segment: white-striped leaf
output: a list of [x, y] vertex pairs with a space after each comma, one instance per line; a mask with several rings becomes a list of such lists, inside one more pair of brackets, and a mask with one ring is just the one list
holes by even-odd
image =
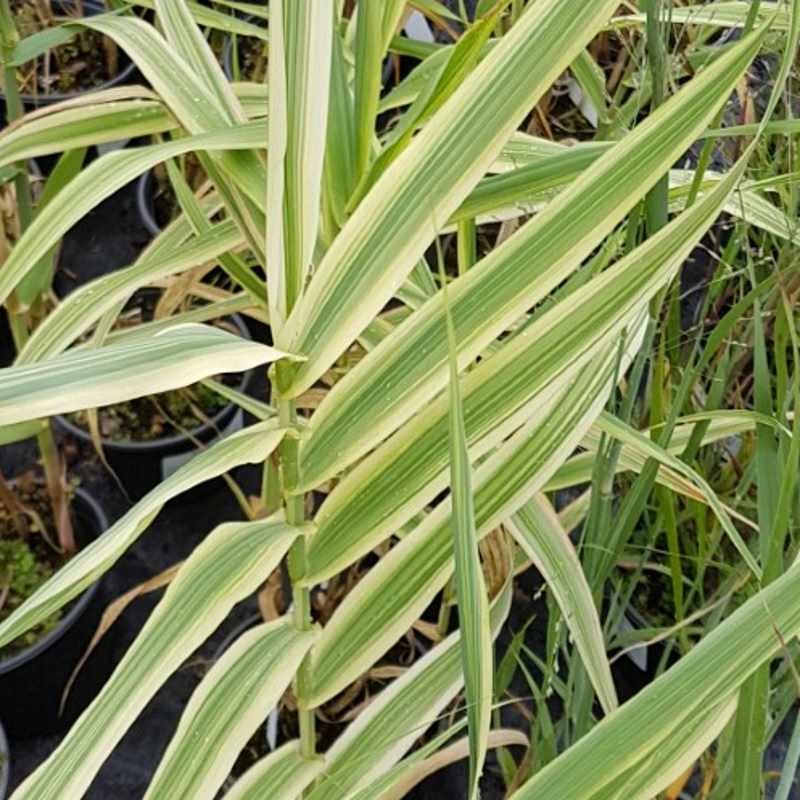
[[267, 222], [267, 278], [270, 291], [270, 313], [276, 338], [281, 339], [280, 327], [301, 295], [311, 264], [318, 233], [331, 73], [334, 9], [332, 0], [274, 0], [271, 8], [272, 16], [269, 67], [269, 167], [266, 186]]
[[630, 770], [599, 793], [593, 796], [593, 800], [651, 800], [682, 777], [711, 745], [730, 721], [737, 707], [737, 698], [735, 694], [708, 710], [700, 710], [696, 716], [686, 721], [679, 734], [666, 737]]
[[[413, 745], [430, 725], [435, 722], [457, 695], [463, 685], [460, 645], [461, 633], [457, 631], [436, 646], [377, 696], [346, 729], [327, 752], [325, 758], [326, 766], [318, 784], [310, 794], [307, 800], [335, 800], [364, 787], [389, 772], [393, 766]], [[512, 588], [512, 571], [509, 564], [508, 579], [492, 602], [490, 611], [492, 634], [497, 637], [510, 611]]]
[[[80, 102], [68, 101], [56, 107], [48, 106], [38, 111], [26, 115], [0, 133], [0, 166], [40, 156], [93, 145], [160, 133], [174, 127], [175, 123], [166, 112], [162, 104], [149, 90], [137, 89], [133, 98], [101, 100], [96, 93], [81, 96]], [[110, 90], [112, 99], [118, 96], [120, 90]], [[124, 95], [132, 94], [131, 90], [125, 90]]]
[[[221, 31], [231, 35], [245, 36], [268, 41], [268, 29], [260, 26], [238, 14], [227, 13], [191, 0], [186, 0], [186, 7], [192, 18], [199, 26]], [[251, 3], [227, 3], [222, 0], [218, 0], [217, 5], [227, 5], [249, 16], [256, 17], [268, 18], [267, 9], [261, 6]], [[156, 6], [154, 0], [124, 0], [128, 4], [154, 10]]]
[[[240, 246], [243, 242], [241, 234], [232, 222], [227, 221], [219, 224], [168, 254], [151, 257], [147, 253], [132, 266], [109, 273], [71, 292], [37, 328], [16, 359], [16, 365], [34, 362], [53, 357], [64, 351], [95, 324], [104, 315], [131, 296], [136, 290], [153, 282], [215, 260], [221, 255]], [[175, 325], [178, 317], [165, 322]]]
[[[451, 285], [450, 295], [461, 366], [468, 364], [492, 341], [570, 275], [704, 129], [756, 53], [762, 36], [753, 35], [687, 86], [572, 183], [567, 190], [509, 240]], [[443, 301], [440, 293], [389, 337], [341, 381], [327, 397], [310, 423], [310, 435], [301, 445], [302, 490], [309, 490], [365, 453], [428, 402], [446, 383], [447, 342], [444, 333]]]
[[683, 740], [686, 725], [730, 697], [755, 670], [783, 651], [784, 643], [800, 634], [800, 606], [796, 599], [800, 590], [800, 565], [795, 564], [778, 580], [752, 597], [717, 628], [708, 634], [680, 661], [615, 712], [604, 719], [584, 737], [539, 772], [513, 796], [513, 800], [597, 800], [608, 797], [603, 790], [622, 778], [644, 758], [648, 758], [670, 738]]
[[[315, 663], [315, 702], [323, 702], [359, 674], [396, 641], [441, 587], [453, 568], [446, 535], [449, 503], [442, 503], [414, 533], [386, 555], [340, 606], [311, 654]], [[545, 348], [535, 363], [542, 372], [549, 356], [557, 359], [563, 370], [566, 359], [560, 349], [572, 341], [586, 349], [595, 336], [612, 337], [628, 325], [638, 332], [640, 315], [653, 295], [670, 280], [717, 215], [741, 176], [748, 160], [745, 156], [716, 189], [609, 270], [593, 279], [567, 298], [571, 315], [565, 316], [557, 305], [524, 332]], [[547, 418], [536, 414], [526, 426], [481, 465], [476, 509], [479, 533], [485, 533], [512, 514], [549, 479], [599, 415], [609, 382], [602, 365], [610, 358], [609, 354], [579, 376], [578, 387]], [[520, 364], [532, 348], [522, 334], [502, 350], [470, 372], [468, 379], [480, 374], [482, 367], [509, 371]], [[417, 452], [417, 460], [432, 447], [427, 438]], [[609, 339], [600, 339], [601, 353], [609, 347]], [[558, 331], [558, 338], [548, 342], [547, 332]], [[375, 597], [375, 588], [379, 585], [384, 601]], [[542, 326], [543, 336], [535, 336], [537, 325]], [[371, 609], [368, 621], [363, 612], [365, 607]], [[522, 372], [530, 383], [530, 373]], [[375, 637], [375, 624], [381, 632]]]
[[[218, 86], [212, 87], [208, 84], [209, 72], [204, 69], [199, 71], [198, 63], [208, 64], [204, 56], [196, 56], [191, 64], [152, 26], [134, 17], [102, 16], [81, 19], [81, 24], [98, 31], [112, 39], [124, 50], [185, 129], [195, 135], [231, 127], [243, 121], [221, 102]], [[266, 175], [264, 160], [255, 153], [246, 151], [216, 154], [215, 159], [254, 203], [261, 203]], [[169, 24], [170, 34], [174, 34], [179, 21], [172, 19], [186, 0], [170, 0], [169, 13], [164, 18]]]
[[272, 348], [234, 335], [214, 326], [187, 324], [173, 327], [150, 338], [93, 349], [78, 349], [34, 363], [0, 369], [0, 425], [4, 425], [127, 401], [135, 398], [183, 387], [219, 373], [221, 368], [232, 372], [244, 371], [282, 358], [285, 354]]
[[276, 567], [302, 529], [292, 527], [278, 519], [241, 523], [228, 523], [216, 528], [185, 562], [158, 605], [98, 696], [81, 716], [56, 750], [15, 792], [17, 800], [82, 796], [106, 758], [145, 705], [169, 676], [219, 625], [233, 606], [253, 592]]
[[[161, 101], [151, 90], [140, 87], [119, 87], [87, 94], [30, 112], [0, 133], [0, 166], [72, 149], [177, 130], [181, 127]], [[248, 120], [267, 117], [267, 97], [265, 84], [235, 83], [233, 87]]]
[[[559, 304], [553, 307], [468, 373], [464, 383], [466, 427], [473, 458], [485, 453], [513, 429], [504, 428], [504, 422], [518, 414], [517, 426], [531, 415], [526, 405], [541, 406], [543, 396], [555, 391], [555, 380], [567, 381], [570, 373], [588, 363], [599, 338], [616, 335], [642, 306], [642, 302], [669, 281], [718, 214], [744, 170], [744, 159], [715, 189], [650, 240], [565, 299], [568, 315]], [[349, 473], [329, 496], [317, 516], [318, 531], [310, 540], [307, 581], [323, 580], [365, 553], [413, 516], [443, 488], [437, 480], [446, 464], [446, 399], [439, 398]]]
[[[247, 120], [232, 87], [226, 77], [219, 60], [215, 55], [192, 16], [188, 0], [155, 0], [155, 8], [158, 21], [169, 43], [186, 62], [194, 75], [215, 97], [217, 107], [221, 113], [226, 115], [231, 123], [241, 123]], [[175, 106], [174, 102], [170, 102], [169, 107], [176, 112], [180, 119], [184, 119], [185, 109], [182, 114]], [[260, 37], [264, 32], [257, 26], [252, 26]], [[200, 131], [216, 125], [203, 125]], [[255, 164], [251, 156], [248, 161]], [[154, 86], [158, 89], [162, 84]]]
[[316, 638], [319, 631], [298, 631], [288, 618], [284, 617], [274, 622], [262, 624], [243, 634], [215, 664], [195, 691], [185, 709], [175, 734], [145, 795], [145, 800], [171, 800], [178, 797], [213, 800], [232, 768], [240, 752], [289, 686], [302, 659]]
[[265, 422], [247, 428], [232, 435], [201, 452], [152, 490], [97, 539], [78, 553], [10, 616], [0, 624], [0, 647], [4, 646], [66, 604], [110, 568], [125, 551], [146, 529], [167, 502], [185, 491], [243, 464], [263, 462], [278, 446], [286, 430], [271, 422]]
[[[419, 526], [381, 559], [343, 601], [325, 628], [318, 644], [312, 649], [313, 685], [309, 702], [317, 706], [334, 695], [372, 665], [414, 622], [453, 573], [453, 544], [451, 532], [451, 504], [448, 498], [438, 505]], [[617, 348], [606, 343], [602, 365], [586, 371], [560, 395], [559, 402], [545, 412], [533, 416], [531, 422], [506, 443], [495, 456], [479, 467], [476, 473], [475, 515], [478, 535], [486, 535], [537, 491], [578, 442], [606, 401], [612, 378]]]
[[360, 333], [398, 288], [437, 233], [439, 225], [446, 220], [482, 176], [516, 126], [563, 69], [607, 19], [615, 3], [599, 0], [589, 14], [582, 0], [545, 0], [529, 7], [509, 33], [435, 115], [406, 150], [378, 180], [350, 218], [322, 260], [304, 296], [289, 318], [286, 339], [277, 340], [280, 347], [287, 341], [309, 358], [307, 365], [281, 383], [280, 392], [294, 397], [313, 383]]
[[[744, 0], [724, 0], [715, 2], [670, 8], [668, 12], [664, 10], [663, 21], [679, 25], [711, 25], [722, 28], [744, 28], [752, 5]], [[790, 23], [790, 14], [786, 4], [772, 0], [760, 0], [759, 20], [771, 19], [776, 30], [788, 30]], [[613, 20], [614, 27], [624, 27], [632, 24], [644, 24], [646, 20], [646, 13], [618, 17]]]
[[447, 336], [450, 350], [449, 417], [450, 480], [453, 510], [451, 525], [453, 539], [455, 580], [460, 626], [462, 634], [461, 657], [467, 707], [470, 764], [469, 769], [469, 799], [478, 797], [479, 783], [487, 751], [487, 743], [491, 722], [493, 671], [492, 640], [487, 596], [478, 546], [472, 485], [471, 465], [468, 451], [456, 353], [457, 348], [451, 315], [447, 313]]
[[228, 150], [239, 148], [250, 149], [264, 144], [267, 127], [262, 123], [251, 123], [215, 133], [203, 134], [153, 146], [109, 153], [91, 163], [56, 196], [37, 216], [13, 249], [0, 274], [0, 302], [5, 302], [9, 295], [25, 276], [78, 221], [105, 199], [138, 176], [165, 160], [189, 152], [215, 149]]
[[243, 775], [225, 795], [228, 800], [290, 800], [295, 800], [316, 778], [322, 770], [325, 762], [321, 759], [307, 760], [302, 755], [298, 741], [291, 741], [270, 755], [257, 762]]

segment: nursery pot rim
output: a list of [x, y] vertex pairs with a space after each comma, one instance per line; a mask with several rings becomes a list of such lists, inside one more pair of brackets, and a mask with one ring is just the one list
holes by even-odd
[[136, 198], [137, 210], [141, 221], [148, 233], [154, 238], [158, 237], [173, 221], [172, 219], [162, 227], [157, 220], [153, 185], [157, 178], [153, 167], [140, 175], [136, 182]]
[[156, 219], [155, 212], [154, 199], [152, 193], [152, 186], [154, 179], [154, 175], [152, 169], [143, 173], [139, 178], [137, 182], [136, 197], [138, 212], [144, 226], [152, 237], [157, 237], [163, 230]]
[[[76, 98], [84, 95], [109, 89], [119, 85], [128, 79], [136, 70], [136, 64], [128, 58], [128, 63], [119, 69], [115, 76], [96, 86], [88, 89], [83, 89], [67, 92], [57, 92], [42, 94], [21, 93], [19, 96], [22, 103], [27, 106], [39, 107], [51, 105]], [[85, 17], [99, 15], [109, 11], [103, 0], [83, 0]], [[57, 4], [63, 7], [64, 0], [54, 0]], [[6, 100], [5, 92], [0, 91], [0, 98]]]
[[[131, 440], [112, 440], [101, 437], [103, 448], [122, 453], [157, 453], [162, 450], [190, 442], [194, 439], [201, 439], [205, 436], [212, 438], [219, 430], [231, 408], [238, 409], [234, 402], [227, 402], [213, 417], [190, 431], [191, 436], [185, 433], [178, 433], [156, 439], [143, 441]], [[90, 434], [81, 427], [62, 415], [58, 415], [56, 419], [58, 424], [64, 431], [86, 443], [93, 443]], [[243, 338], [251, 339], [247, 326], [239, 314], [230, 314], [226, 318], [231, 320], [236, 326]], [[237, 391], [245, 392], [250, 384], [255, 370], [251, 369], [243, 373], [240, 381], [236, 387]]]
[[[14, 670], [38, 656], [67, 634], [77, 620], [83, 615], [99, 588], [100, 580], [98, 579], [84, 590], [69, 610], [66, 615], [61, 618], [53, 629], [29, 647], [7, 658], [0, 658], [0, 676]], [[101, 532], [105, 532], [109, 527], [109, 521], [103, 509], [90, 493], [79, 487], [74, 492], [73, 503], [80, 502], [87, 510], [87, 516], [93, 516], [97, 525]], [[0, 799], [4, 795], [0, 791]]]
[[220, 659], [230, 647], [232, 647], [241, 636], [252, 628], [265, 622], [264, 618], [259, 611], [255, 611], [243, 619], [230, 631], [215, 650], [211, 658], [212, 665]]

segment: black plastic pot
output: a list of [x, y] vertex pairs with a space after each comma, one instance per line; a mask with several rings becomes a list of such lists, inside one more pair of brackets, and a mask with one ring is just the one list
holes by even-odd
[[0, 308], [0, 368], [9, 366], [13, 363], [16, 354], [11, 331], [8, 314], [5, 308]]
[[140, 221], [136, 205], [136, 183], [132, 182], [118, 190], [81, 218], [65, 235], [62, 241], [53, 282], [53, 290], [58, 298], [62, 299], [83, 285], [134, 263], [151, 238]]
[[[120, 50], [120, 68], [116, 76], [96, 87], [90, 89], [61, 93], [57, 92], [39, 95], [27, 94], [22, 94], [21, 99], [24, 106], [30, 110], [68, 100], [93, 92], [112, 88], [129, 81], [136, 70], [135, 64]], [[96, 16], [108, 12], [104, 0], [83, 0], [84, 17]], [[55, 13], [65, 14], [75, 8], [74, 4], [66, 0], [50, 0]], [[5, 121], [5, 95], [0, 91], [0, 97], [3, 102], [3, 117]]]
[[7, 794], [10, 770], [10, 752], [8, 742], [2, 724], [0, 724], [0, 800], [4, 800]]
[[[207, 446], [244, 426], [244, 412], [234, 404], [228, 404], [207, 422], [191, 431], [191, 436], [180, 434], [149, 441], [115, 441], [103, 439], [103, 451], [109, 465], [116, 474], [131, 500], [139, 500], [198, 452], [197, 441]], [[60, 429], [92, 449], [93, 444], [89, 433], [65, 417], [59, 416], [55, 419]], [[229, 319], [236, 327], [242, 337], [249, 338], [249, 332], [242, 318], [233, 314]], [[235, 387], [239, 391], [246, 392], [254, 372], [248, 371], [242, 375], [241, 382]], [[193, 491], [208, 491], [208, 484], [204, 484]], [[186, 492], [183, 497], [191, 497], [191, 492]]]
[[[111, 667], [102, 657], [104, 650], [88, 659], [70, 692], [63, 715], [59, 713], [62, 694], [73, 671], [88, 646], [96, 627], [102, 604], [98, 596], [99, 581], [85, 590], [68, 608], [54, 629], [30, 647], [0, 661], [0, 707], [7, 732], [13, 738], [23, 738], [56, 732], [71, 724], [96, 695], [109, 673]], [[76, 536], [80, 545], [84, 546], [98, 537], [108, 528], [108, 521], [102, 509], [88, 492], [77, 489], [73, 501]]]

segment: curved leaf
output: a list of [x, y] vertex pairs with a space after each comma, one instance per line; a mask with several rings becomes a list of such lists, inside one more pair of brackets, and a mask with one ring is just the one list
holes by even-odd
[[198, 800], [215, 797], [243, 748], [289, 686], [302, 659], [316, 638], [319, 631], [297, 631], [286, 617], [273, 622], [259, 625], [242, 635], [213, 666], [189, 700], [178, 727], [147, 791], [144, 800], [171, 800], [181, 796]]
[[197, 547], [181, 568], [160, 602], [98, 696], [81, 716], [56, 750], [15, 792], [16, 800], [82, 796], [106, 758], [132, 722], [166, 679], [219, 625], [234, 605], [252, 593], [276, 567], [302, 529], [272, 519], [243, 523], [228, 523], [219, 527]]
[[172, 327], [150, 338], [93, 349], [78, 349], [35, 363], [0, 369], [0, 426], [85, 409], [100, 407], [186, 386], [219, 373], [221, 367], [230, 372], [244, 371], [283, 358], [281, 352], [208, 325], [187, 324]]
[[525, 553], [533, 562], [556, 599], [604, 711], [609, 714], [619, 705], [605, 647], [605, 640], [591, 591], [574, 547], [552, 506], [544, 495], [537, 494], [504, 523], [505, 526]]
[[225, 795], [228, 800], [290, 800], [300, 797], [305, 788], [319, 775], [325, 763], [322, 759], [309, 760], [302, 757], [299, 741], [292, 741], [256, 763], [241, 777]]
[[286, 431], [272, 422], [266, 422], [249, 427], [230, 436], [201, 452], [146, 495], [95, 541], [76, 555], [12, 614], [0, 623], [0, 647], [5, 645], [61, 608], [110, 568], [125, 551], [147, 528], [166, 502], [193, 487], [218, 476], [242, 464], [263, 462], [278, 446]]

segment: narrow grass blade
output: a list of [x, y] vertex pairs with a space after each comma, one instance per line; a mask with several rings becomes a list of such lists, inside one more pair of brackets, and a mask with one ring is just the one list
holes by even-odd
[[[764, 584], [773, 581], [783, 570], [783, 552], [789, 527], [788, 509], [793, 504], [797, 441], [793, 436], [790, 461], [786, 468], [790, 471], [789, 485], [781, 488], [781, 467], [775, 435], [769, 426], [757, 425], [755, 462], [756, 470], [758, 523], [761, 529], [759, 542]], [[771, 676], [768, 666], [762, 666], [742, 688], [734, 728], [733, 759], [735, 800], [746, 800], [763, 792], [763, 765], [769, 710]], [[756, 295], [753, 302], [754, 354], [753, 364], [755, 407], [763, 416], [773, 416], [773, 391], [760, 297]], [[795, 60], [800, 39], [800, 0], [791, 0], [783, 9], [789, 16], [790, 24], [780, 68], [755, 139], [747, 150], [752, 151], [770, 120], [784, 91]], [[756, 4], [746, 18], [746, 28], [752, 24], [754, 14], [762, 8]], [[754, 268], [749, 266], [751, 285], [755, 288], [757, 284]], [[796, 337], [793, 332], [794, 358], [798, 357]], [[788, 309], [788, 316], [794, 333], [793, 311]], [[783, 509], [788, 513], [779, 521]]]
[[487, 741], [490, 728], [493, 678], [493, 654], [486, 587], [484, 582], [476, 529], [470, 458], [468, 452], [456, 352], [457, 348], [451, 317], [447, 314], [447, 333], [450, 350], [449, 416], [450, 420], [450, 468], [453, 511], [451, 523], [453, 539], [456, 591], [462, 640], [461, 652], [466, 691], [470, 758], [469, 797], [478, 798], [479, 785], [487, 750]]
[[720, 523], [741, 556], [756, 577], [761, 578], [762, 568], [732, 522], [729, 515], [711, 487], [701, 475], [680, 459], [654, 444], [651, 440], [608, 414], [598, 419], [598, 427], [604, 432], [625, 443], [634, 443], [637, 450], [687, 478], [700, 488], [709, 505], [717, 516]]
[[574, 547], [550, 503], [544, 495], [538, 493], [503, 524], [533, 562], [556, 599], [604, 711], [609, 714], [619, 705], [605, 648], [605, 641], [593, 597]]
[[796, 780], [796, 776], [800, 765], [800, 716], [797, 716], [794, 727], [786, 754], [783, 768], [779, 784], [773, 800], [789, 800], [791, 792]]

